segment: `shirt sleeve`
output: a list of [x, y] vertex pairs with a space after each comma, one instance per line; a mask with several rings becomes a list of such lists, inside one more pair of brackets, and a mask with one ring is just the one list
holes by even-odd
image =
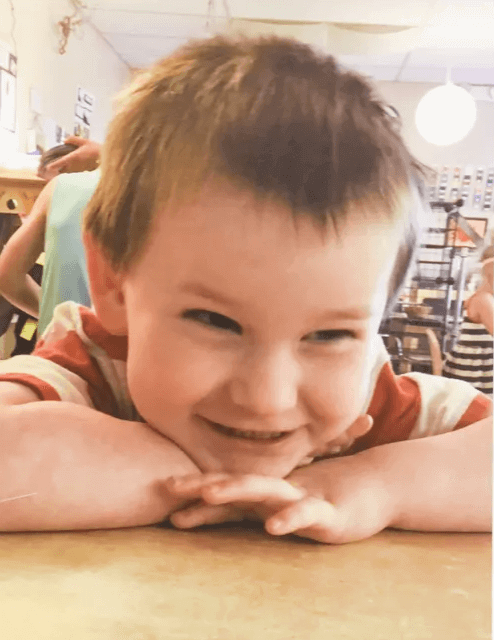
[[485, 395], [481, 393], [470, 384], [465, 381], [420, 373], [411, 373], [406, 376], [415, 383], [419, 389], [421, 398], [420, 411], [409, 438], [417, 438], [449, 432], [469, 425], [492, 414], [492, 401]]
[[442, 434], [467, 426], [492, 414], [492, 403], [489, 398], [464, 381], [457, 380], [415, 372], [398, 376], [394, 374], [390, 363], [386, 361], [377, 379], [373, 395], [366, 412], [374, 419], [374, 424], [369, 433], [357, 440], [349, 453], [354, 453], [379, 445]]
[[26, 386], [36, 393], [41, 400], [64, 401], [94, 407], [88, 390], [86, 381], [78, 375], [68, 370], [56, 363], [48, 359], [34, 355], [20, 355], [0, 362], [0, 382], [13, 382]]
[[20, 355], [0, 362], [0, 381], [7, 381], [25, 385], [35, 392], [41, 400], [57, 400], [87, 406], [108, 414], [118, 416], [120, 412], [116, 402], [114, 393], [102, 371], [98, 360], [89, 353], [83, 341], [76, 331], [68, 330], [48, 341], [40, 340], [32, 355]]

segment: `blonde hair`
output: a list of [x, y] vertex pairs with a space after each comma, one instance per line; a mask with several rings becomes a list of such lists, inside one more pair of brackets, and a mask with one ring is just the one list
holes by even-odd
[[[340, 68], [333, 57], [320, 55], [303, 43], [275, 37], [250, 39], [219, 36], [201, 41], [194, 41], [135, 77], [129, 87], [122, 93], [102, 151], [101, 180], [84, 216], [84, 230], [93, 236], [115, 269], [125, 271], [139, 259], [157, 211], [173, 203], [177, 205], [196, 195], [209, 177], [223, 177], [263, 198], [274, 198], [284, 203], [294, 216], [309, 215], [323, 227], [329, 223], [335, 228], [355, 204], [361, 205], [362, 216], [374, 212], [390, 217], [414, 215], [403, 211], [403, 194], [408, 198], [412, 176], [421, 170], [419, 163], [410, 155], [385, 107], [368, 82], [357, 74]], [[411, 247], [407, 248], [405, 271], [411, 258]]]

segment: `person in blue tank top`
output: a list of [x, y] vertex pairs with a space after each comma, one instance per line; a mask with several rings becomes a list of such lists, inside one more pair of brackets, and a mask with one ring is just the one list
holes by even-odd
[[47, 212], [45, 236], [45, 254], [40, 303], [38, 332], [40, 337], [52, 319], [54, 308], [63, 301], [71, 300], [90, 307], [89, 285], [81, 231], [81, 216], [95, 189], [99, 179], [99, 170], [69, 174], [63, 174], [56, 178], [49, 208]]
[[[99, 170], [82, 171], [82, 167], [95, 168], [100, 145], [93, 142], [80, 140], [71, 153], [40, 168], [43, 174], [38, 174], [49, 181], [39, 196], [24, 223], [6, 244], [0, 256], [0, 293], [21, 311], [33, 318], [38, 318], [38, 337], [42, 334], [51, 320], [55, 306], [68, 299], [90, 307], [89, 287], [81, 235], [81, 216], [95, 189], [99, 179]], [[43, 276], [41, 285], [30, 275], [33, 265], [43, 263]], [[60, 164], [60, 160], [66, 163], [51, 171], [52, 166]], [[81, 171], [77, 174], [70, 171]]]

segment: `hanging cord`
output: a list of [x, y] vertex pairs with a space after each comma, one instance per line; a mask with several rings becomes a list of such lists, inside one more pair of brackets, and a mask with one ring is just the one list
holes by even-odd
[[[440, 10], [440, 8], [441, 0], [433, 0], [429, 7], [425, 12], [417, 26], [421, 31], [430, 24], [432, 18], [436, 16]], [[416, 47], [407, 52], [394, 79], [394, 82], [398, 82], [401, 81], [401, 77], [403, 72], [407, 66], [410, 60], [412, 54], [416, 49]]]
[[[208, 0], [208, 6], [207, 17], [206, 28], [209, 32], [212, 22], [213, 24], [216, 18], [215, 12], [216, 0]], [[226, 19], [228, 23], [231, 21], [231, 14], [227, 0], [222, 0], [223, 7]]]

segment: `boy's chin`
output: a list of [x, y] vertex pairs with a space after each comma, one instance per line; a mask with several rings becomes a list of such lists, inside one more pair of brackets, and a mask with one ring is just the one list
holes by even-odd
[[224, 460], [213, 459], [196, 462], [203, 473], [225, 473], [232, 474], [261, 475], [279, 478], [284, 478], [297, 468], [306, 464], [311, 461], [307, 457], [292, 459], [256, 459], [249, 459], [244, 456], [233, 456], [232, 459]]

